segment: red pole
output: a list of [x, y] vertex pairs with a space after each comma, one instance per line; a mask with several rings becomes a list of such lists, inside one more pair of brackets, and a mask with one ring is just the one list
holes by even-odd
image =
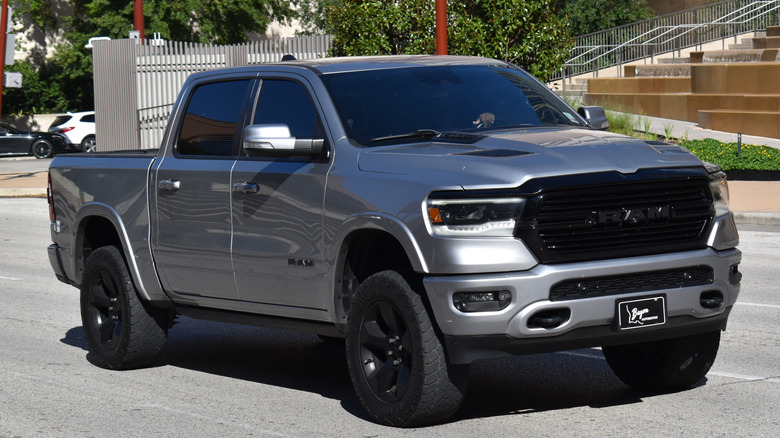
[[[8, 0], [2, 0], [2, 10], [0, 14], [0, 81], [4, 82], [4, 72], [6, 49], [8, 12]], [[2, 97], [4, 89], [4, 84], [0, 82], [0, 117], [2, 114]]]
[[436, 55], [447, 55], [448, 51], [447, 34], [447, 23], [446, 0], [436, 0]]
[[[142, 42], [145, 38], [145, 33], [143, 7], [143, 0], [134, 0], [134, 29], [139, 32]], [[8, 1], [4, 0], [2, 1]]]

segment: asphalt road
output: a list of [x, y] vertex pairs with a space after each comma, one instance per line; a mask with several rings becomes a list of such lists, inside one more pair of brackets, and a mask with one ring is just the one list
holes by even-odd
[[34, 157], [20, 156], [0, 156], [0, 173], [21, 172], [38, 172], [47, 170], [53, 158], [43, 159], [35, 159]]
[[598, 349], [479, 362], [472, 367], [469, 390], [461, 410], [448, 424], [402, 431], [367, 422], [350, 387], [342, 344], [323, 342], [313, 335], [184, 319], [171, 330], [163, 366], [122, 372], [102, 370], [89, 363], [79, 317], [77, 290], [54, 279], [45, 251], [50, 240], [45, 199], [0, 199], [0, 437], [169, 437], [176, 436], [199, 437], [509, 437], [699, 436], [748, 437], [777, 436], [780, 418], [780, 288], [776, 277], [780, 263], [780, 233], [773, 231], [743, 231], [741, 247], [744, 253], [742, 293], [722, 339], [719, 357], [704, 383], [690, 390], [664, 394], [635, 392], [614, 377]]

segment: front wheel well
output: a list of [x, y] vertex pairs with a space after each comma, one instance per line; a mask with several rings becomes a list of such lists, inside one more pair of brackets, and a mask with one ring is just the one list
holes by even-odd
[[422, 293], [422, 275], [414, 271], [412, 264], [402, 244], [392, 235], [384, 231], [376, 230], [360, 230], [354, 232], [347, 237], [343, 244], [336, 284], [336, 312], [339, 323], [345, 323], [355, 292], [360, 284], [373, 274], [388, 270], [395, 271], [404, 276], [414, 290]]

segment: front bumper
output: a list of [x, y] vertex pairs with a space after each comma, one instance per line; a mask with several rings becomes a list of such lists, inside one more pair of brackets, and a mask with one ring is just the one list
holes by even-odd
[[[630, 258], [555, 265], [539, 265], [527, 271], [497, 274], [427, 277], [424, 282], [434, 316], [448, 346], [448, 354], [452, 363], [466, 363], [481, 358], [513, 354], [555, 351], [601, 345], [639, 342], [645, 340], [675, 337], [724, 328], [731, 307], [736, 302], [740, 287], [737, 266], [741, 260], [741, 252], [736, 249], [721, 251], [708, 249]], [[637, 275], [702, 266], [712, 268], [712, 282], [701, 285], [642, 291], [554, 301], [550, 299], [551, 288], [560, 282]], [[622, 333], [614, 328], [616, 300], [659, 294], [666, 295], [668, 321], [665, 325]], [[463, 313], [454, 306], [453, 295], [459, 292], [480, 292], [497, 290], [510, 291], [511, 303], [501, 311]], [[554, 327], [540, 327], [531, 322], [535, 316], [557, 312], [565, 316], [563, 321]], [[714, 307], [703, 305], [703, 294], [723, 296], [722, 303]]]

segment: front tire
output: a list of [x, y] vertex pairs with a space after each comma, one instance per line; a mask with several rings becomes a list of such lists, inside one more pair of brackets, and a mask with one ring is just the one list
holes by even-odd
[[94, 250], [87, 259], [82, 279], [80, 299], [82, 322], [93, 363], [101, 367], [111, 369], [131, 369], [150, 365], [159, 359], [167, 337], [167, 327], [163, 322], [162, 312], [147, 305], [139, 299], [121, 252], [115, 246], [106, 246]]
[[462, 400], [468, 376], [468, 367], [453, 368], [448, 366], [443, 347], [438, 338], [420, 295], [415, 292], [401, 275], [393, 271], [385, 271], [370, 276], [358, 288], [350, 311], [346, 336], [346, 348], [348, 369], [360, 402], [374, 420], [385, 425], [404, 427], [416, 426], [441, 421], [451, 416], [458, 408]]
[[51, 143], [46, 140], [36, 140], [31, 146], [31, 152], [36, 158], [40, 159], [49, 158], [53, 156], [53, 147]]
[[618, 346], [603, 347], [603, 353], [610, 367], [620, 380], [633, 388], [643, 390], [670, 390], [687, 388], [700, 381], [708, 372], [715, 360], [719, 346], [720, 330], [707, 333], [672, 339]]

